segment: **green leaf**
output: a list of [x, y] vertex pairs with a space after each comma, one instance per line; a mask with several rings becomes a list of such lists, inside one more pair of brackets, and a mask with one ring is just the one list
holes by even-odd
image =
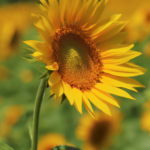
[[14, 150], [12, 148], [7, 145], [3, 143], [0, 143], [0, 150]]
[[45, 79], [43, 78], [47, 79], [51, 76], [50, 75], [53, 71], [48, 70], [38, 78], [36, 79]]
[[78, 148], [65, 145], [60, 145], [58, 146], [57, 146], [51, 149], [52, 150], [81, 150]]

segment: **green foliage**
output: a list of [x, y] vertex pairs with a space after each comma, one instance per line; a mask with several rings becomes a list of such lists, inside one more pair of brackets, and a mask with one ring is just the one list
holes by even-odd
[[7, 145], [3, 143], [0, 143], [0, 150], [14, 150], [12, 148]]

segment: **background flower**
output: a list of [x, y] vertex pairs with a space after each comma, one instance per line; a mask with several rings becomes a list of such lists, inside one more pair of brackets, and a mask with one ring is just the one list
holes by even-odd
[[50, 133], [44, 136], [39, 140], [38, 149], [39, 150], [50, 150], [54, 147], [60, 145], [66, 145], [66, 140], [64, 136], [62, 135], [61, 135], [54, 133]]
[[86, 114], [80, 118], [78, 128], [77, 126], [76, 134], [78, 138], [79, 139], [84, 141], [83, 148], [81, 149], [85, 150], [87, 149], [96, 150], [101, 149], [105, 147], [106, 148], [107, 146], [107, 148], [111, 145], [113, 133], [114, 134], [120, 133], [121, 122], [122, 118], [123, 118], [121, 113], [113, 108], [112, 107], [113, 112], [112, 113], [112, 117], [109, 116], [99, 112], [96, 112], [97, 118], [97, 120], [96, 120], [92, 118], [87, 114]]

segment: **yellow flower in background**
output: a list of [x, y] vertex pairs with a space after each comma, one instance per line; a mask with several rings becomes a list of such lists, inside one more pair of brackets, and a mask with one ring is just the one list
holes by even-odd
[[137, 39], [135, 40], [140, 42], [143, 41], [147, 38], [150, 33], [150, 8], [149, 10], [150, 1], [148, 0], [146, 1], [141, 2], [141, 4], [133, 14], [131, 17], [131, 20], [128, 26], [132, 32], [133, 34], [133, 32], [136, 33]]
[[150, 100], [148, 100], [144, 105], [143, 107], [146, 109], [150, 109]]
[[112, 117], [109, 116], [103, 113], [97, 112], [96, 113], [96, 114], [98, 118], [97, 120], [93, 119], [89, 114], [86, 114], [81, 117], [79, 121], [79, 124], [77, 128], [76, 133], [77, 138], [83, 141], [84, 141], [84, 143], [82, 149], [83, 150], [97, 150], [105, 147], [105, 148], [110, 146], [112, 139], [111, 139], [114, 134], [116, 134], [120, 133], [121, 121], [123, 117], [121, 113], [113, 108], [112, 115]]
[[127, 0], [110, 0], [108, 3], [104, 12], [104, 16], [107, 16], [111, 14], [117, 13], [121, 13], [122, 15], [121, 19], [124, 20], [126, 20], [127, 19], [131, 21], [126, 25], [125, 30], [126, 31], [129, 33], [125, 41], [127, 43], [133, 43], [138, 41], [140, 42], [147, 38], [150, 32], [150, 8], [149, 10], [150, 1], [148, 0], [131, 0], [133, 1]]
[[150, 110], [148, 110], [142, 115], [141, 120], [141, 126], [142, 130], [147, 131], [148, 131], [150, 135]]
[[47, 4], [46, 0], [41, 0], [42, 5], [39, 3], [39, 14], [33, 14], [34, 23], [43, 41], [43, 42], [32, 40], [24, 42], [36, 50], [32, 55], [34, 57], [38, 60], [46, 64], [46, 68], [53, 71], [48, 81], [49, 85], [51, 88], [51, 94], [55, 94], [56, 99], [60, 99], [64, 93], [72, 106], [74, 104], [77, 110], [82, 114], [82, 102], [89, 113], [94, 117], [94, 112], [90, 103], [90, 101], [98, 108], [107, 114], [111, 115], [109, 108], [107, 104], [109, 103], [118, 107], [119, 107], [117, 101], [109, 94], [112, 94], [136, 100], [126, 92], [118, 87], [126, 88], [134, 91], [138, 91], [133, 87], [145, 87], [135, 80], [128, 77], [131, 77], [144, 74], [145, 69], [130, 62], [131, 59], [140, 55], [141, 53], [130, 50], [135, 45], [122, 44], [127, 36], [127, 32], [120, 32], [128, 22], [118, 21], [121, 15], [119, 14], [103, 19], [101, 17], [106, 4], [107, 0], [102, 0], [98, 3], [97, 0], [83, 0], [85, 1], [77, 0], [60, 0], [59, 3], [55, 0], [49, 0]]
[[14, 3], [16, 4], [7, 5], [0, 8], [0, 61], [3, 60], [4, 60], [10, 57], [15, 53], [16, 53], [18, 46], [21, 41], [21, 37], [24, 32], [32, 23], [31, 16], [31, 12], [36, 12], [36, 8], [37, 9], [32, 3]]
[[43, 137], [39, 140], [38, 146], [38, 150], [50, 150], [54, 147], [60, 145], [65, 145], [66, 144], [66, 140], [64, 136], [59, 134], [51, 133], [49, 134], [48, 134]]
[[23, 82], [27, 83], [31, 82], [33, 78], [33, 74], [31, 70], [23, 70], [20, 75], [21, 79]]
[[104, 16], [107, 17], [113, 14], [120, 13], [122, 14], [121, 19], [122, 20], [130, 20], [130, 18], [132, 15], [143, 2], [148, 1], [146, 0], [131, 0], [133, 1], [129, 0], [109, 0], [105, 10], [104, 11]]
[[150, 135], [150, 101], [149, 99], [144, 105], [143, 107], [144, 107], [146, 111], [145, 111], [141, 117], [141, 126], [142, 130], [147, 131], [148, 131]]
[[0, 133], [0, 137], [4, 137], [8, 135], [11, 130], [14, 124], [15, 125], [17, 123], [24, 111], [23, 108], [23, 106], [19, 105], [13, 105], [15, 106], [11, 106], [6, 109], [6, 113], [4, 114], [4, 118], [0, 125], [0, 129], [2, 129]]
[[0, 81], [7, 79], [9, 72], [8, 68], [6, 66], [0, 65]]

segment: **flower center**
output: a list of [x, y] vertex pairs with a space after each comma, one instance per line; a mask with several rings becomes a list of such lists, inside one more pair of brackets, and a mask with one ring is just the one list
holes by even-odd
[[95, 83], [99, 81], [99, 80], [101, 69], [100, 52], [92, 41], [90, 37], [85, 34], [82, 30], [74, 26], [66, 26], [68, 27], [63, 27], [56, 33], [54, 38], [53, 41], [53, 45], [54, 55], [57, 62], [58, 62], [59, 68], [58, 72], [61, 74], [61, 78], [66, 82], [72, 87], [75, 87], [81, 90], [85, 90], [90, 89], [95, 85]]
[[89, 141], [90, 139], [91, 144], [95, 147], [100, 147], [104, 145], [107, 140], [108, 138], [109, 140], [110, 129], [111, 131], [111, 125], [109, 121], [105, 120], [99, 122], [97, 121], [91, 131], [91, 135]]

